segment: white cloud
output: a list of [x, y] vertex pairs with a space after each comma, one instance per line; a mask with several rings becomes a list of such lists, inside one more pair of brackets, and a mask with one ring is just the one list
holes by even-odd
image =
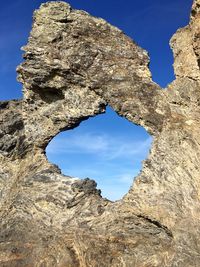
[[133, 181], [134, 176], [133, 173], [124, 173], [126, 174], [121, 174], [123, 175], [119, 176], [119, 179], [118, 177], [119, 181], [126, 184], [126, 183], [131, 184]]
[[141, 162], [147, 155], [151, 144], [152, 138], [148, 137], [145, 139], [141, 137], [141, 140], [132, 140], [131, 137], [122, 138], [111, 134], [102, 134], [91, 132], [79, 134], [74, 132], [73, 135], [61, 135], [54, 138], [47, 148], [47, 154], [50, 160], [60, 165], [64, 174], [74, 177], [84, 178], [88, 177], [95, 180], [97, 183], [97, 187], [102, 190], [102, 196], [110, 199], [111, 200], [117, 200], [123, 197], [124, 194], [127, 193], [134, 179], [140, 171], [141, 166]]
[[115, 140], [112, 148], [113, 148], [111, 152], [113, 152], [108, 155], [108, 159], [112, 160], [113, 159], [123, 157], [125, 158], [133, 156], [141, 156], [146, 155], [148, 151], [151, 144], [151, 138], [147, 138], [146, 140], [136, 141], [124, 140], [126, 141], [120, 140]]
[[102, 135], [94, 135], [89, 133], [87, 134], [80, 134], [82, 135], [74, 134], [73, 136], [65, 137], [60, 137], [58, 136], [51, 141], [47, 148], [47, 153], [95, 153], [99, 151], [105, 151], [108, 149], [108, 145], [106, 137]]
[[86, 133], [79, 135], [80, 134], [75, 134], [69, 137], [60, 137], [54, 138], [47, 148], [47, 154], [58, 154], [62, 153], [67, 154], [75, 153], [82, 154], [95, 154], [100, 157], [102, 157], [107, 160], [111, 160], [118, 159], [122, 157], [125, 158], [133, 156], [138, 156], [142, 157], [142, 156], [147, 154], [152, 140], [150, 137], [144, 140], [134, 141], [127, 139], [125, 140], [108, 135], [104, 134]]

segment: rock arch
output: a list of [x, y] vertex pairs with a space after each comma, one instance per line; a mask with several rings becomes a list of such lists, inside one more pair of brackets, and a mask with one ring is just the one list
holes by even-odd
[[[200, 189], [199, 176], [200, 155], [199, 138], [199, 101], [200, 97], [199, 82], [199, 0], [195, 0], [193, 6], [190, 24], [176, 33], [171, 42], [174, 51], [176, 79], [166, 90], [162, 90], [159, 86], [152, 82], [148, 65], [149, 61], [147, 53], [139, 47], [119, 30], [100, 19], [92, 17], [85, 12], [74, 10], [64, 2], [51, 2], [44, 4], [34, 14], [34, 21], [28, 44], [24, 47], [25, 61], [17, 68], [19, 81], [23, 83], [24, 99], [17, 101], [1, 102], [0, 155], [1, 220], [0, 225], [0, 261], [5, 266], [98, 266], [199, 266], [199, 193]], [[151, 154], [144, 164], [143, 170], [128, 193], [120, 202], [112, 204], [101, 198], [94, 182], [90, 180], [68, 179], [60, 174], [59, 169], [49, 163], [45, 157], [44, 150], [49, 141], [59, 132], [77, 126], [82, 120], [103, 112], [108, 103], [118, 114], [142, 126], [155, 137]]]

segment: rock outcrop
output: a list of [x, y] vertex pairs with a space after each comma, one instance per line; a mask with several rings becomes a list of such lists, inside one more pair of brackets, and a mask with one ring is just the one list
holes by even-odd
[[[200, 267], [200, 261], [200, 129], [199, 125], [200, 117], [200, 1], [196, 0], [193, 5], [190, 24], [176, 33], [170, 42], [174, 52], [176, 79], [164, 90], [152, 81], [150, 72], [148, 68], [149, 60], [147, 52], [140, 48], [119, 30], [101, 19], [93, 17], [83, 11], [74, 10], [65, 2], [51, 2], [41, 5], [40, 9], [35, 11], [33, 25], [28, 43], [24, 48], [24, 61], [17, 69], [18, 79], [23, 85], [24, 98], [20, 100], [0, 102], [0, 261], [0, 266], [9, 267], [19, 266], [78, 267], [122, 267]], [[117, 113], [132, 122], [141, 125], [155, 138], [148, 159], [144, 161], [142, 170], [129, 191], [123, 199], [114, 203], [102, 198], [95, 182], [89, 179], [81, 180], [62, 175], [58, 167], [47, 161], [45, 148], [53, 137], [62, 131], [75, 128], [84, 120], [105, 111], [106, 105], [110, 105]]]

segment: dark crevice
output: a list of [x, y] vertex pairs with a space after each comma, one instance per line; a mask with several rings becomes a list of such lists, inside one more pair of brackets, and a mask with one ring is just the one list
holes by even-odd
[[64, 94], [62, 90], [56, 90], [53, 88], [45, 88], [45, 90], [42, 90], [38, 87], [37, 89], [36, 87], [32, 89], [34, 92], [38, 94], [43, 101], [50, 104], [51, 103], [59, 100], [63, 100], [65, 98]]
[[144, 215], [137, 215], [138, 218], [141, 218], [145, 220], [159, 228], [165, 231], [167, 235], [171, 238], [173, 238], [173, 234], [172, 234], [171, 230], [167, 229], [169, 228], [163, 225], [158, 221], [154, 219], [152, 219]]
[[8, 107], [9, 103], [9, 101], [0, 101], [0, 110], [5, 109]]

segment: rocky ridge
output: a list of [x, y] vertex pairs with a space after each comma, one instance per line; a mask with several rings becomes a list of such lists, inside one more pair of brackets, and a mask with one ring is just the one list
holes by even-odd
[[[175, 60], [174, 65], [176, 79], [164, 90], [152, 81], [150, 72], [148, 68], [149, 60], [147, 52], [139, 47], [121, 31], [101, 19], [93, 17], [85, 12], [72, 9], [68, 3], [56, 1], [43, 4], [34, 14], [33, 27], [27, 44], [24, 48], [24, 62], [17, 68], [18, 79], [23, 85], [24, 99], [0, 102], [0, 266], [8, 267], [13, 266], [100, 267], [116, 266], [137, 267], [199, 267], [200, 257], [200, 206], [200, 144], [199, 140], [200, 90], [199, 68], [200, 56], [200, 0], [195, 0], [192, 7], [190, 24], [176, 33], [171, 40]], [[148, 159], [144, 161], [142, 170], [129, 191], [122, 200], [113, 203], [102, 198], [95, 182], [89, 179], [81, 180], [62, 175], [58, 167], [48, 162], [45, 153], [45, 148], [53, 137], [62, 131], [72, 129], [88, 118], [105, 112], [106, 105], [110, 105], [117, 113], [132, 122], [141, 125], [155, 138]]]

